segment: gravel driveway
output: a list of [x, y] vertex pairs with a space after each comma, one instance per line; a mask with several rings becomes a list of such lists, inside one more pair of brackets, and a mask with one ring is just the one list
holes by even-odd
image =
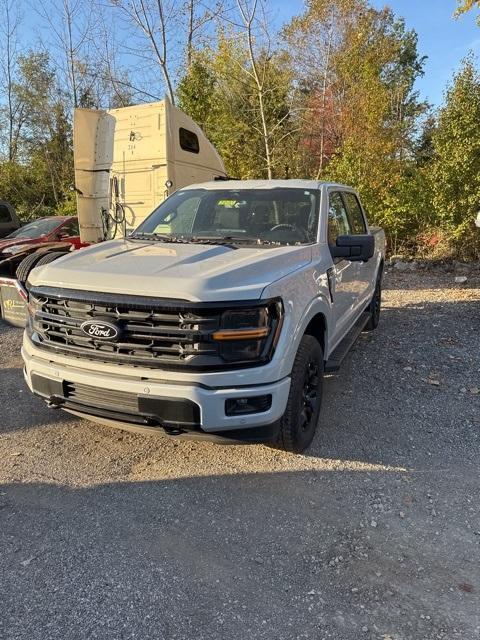
[[224, 446], [133, 435], [96, 426], [50, 410], [26, 390], [21, 374], [20, 331], [0, 324], [0, 638], [7, 640], [159, 639], [206, 640], [298, 639], [473, 640], [480, 637], [480, 374], [480, 281], [471, 276], [465, 285], [455, 285], [452, 273], [387, 273], [383, 316], [377, 332], [362, 335], [338, 375], [328, 377], [319, 433], [305, 456], [295, 456], [261, 446]]

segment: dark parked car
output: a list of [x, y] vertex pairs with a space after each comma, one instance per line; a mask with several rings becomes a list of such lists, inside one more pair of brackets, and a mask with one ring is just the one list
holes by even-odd
[[0, 200], [0, 239], [8, 235], [14, 231], [20, 228], [20, 222], [17, 216], [13, 207], [8, 203], [4, 201]]
[[5, 257], [16, 253], [20, 251], [28, 245], [39, 244], [62, 241], [72, 244], [76, 249], [82, 246], [80, 240], [78, 222], [76, 217], [56, 216], [51, 216], [35, 220], [14, 231], [7, 236], [0, 240], [0, 256]]

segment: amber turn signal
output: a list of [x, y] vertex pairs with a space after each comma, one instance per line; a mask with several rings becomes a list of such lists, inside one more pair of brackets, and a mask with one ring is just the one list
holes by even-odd
[[212, 338], [217, 341], [251, 340], [265, 338], [270, 332], [270, 327], [259, 327], [261, 328], [243, 329], [234, 329], [217, 331], [212, 334]]

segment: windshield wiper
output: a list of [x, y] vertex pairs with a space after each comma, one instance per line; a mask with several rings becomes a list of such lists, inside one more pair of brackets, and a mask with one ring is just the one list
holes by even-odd
[[135, 233], [128, 236], [128, 240], [129, 239], [153, 240], [162, 242], [183, 243], [188, 243], [189, 240], [180, 236], [175, 236], [166, 234], [154, 233], [143, 233]]
[[156, 233], [137, 233], [129, 236], [129, 239], [150, 240], [168, 243], [177, 243], [190, 244], [190, 243], [228, 246], [234, 249], [239, 248], [233, 244], [231, 238], [217, 237], [187, 237]]
[[260, 238], [240, 235], [228, 235], [226, 236], [194, 236], [189, 240], [192, 242], [229, 245], [242, 244], [240, 243], [259, 245], [275, 245], [279, 243], [264, 240]]
[[257, 237], [239, 235], [215, 236], [190, 236], [188, 237], [157, 233], [140, 233], [131, 234], [128, 239], [152, 240], [156, 241], [174, 243], [189, 243], [206, 244], [228, 246], [234, 249], [239, 248], [235, 245], [242, 244], [278, 246], [282, 243], [262, 239]]

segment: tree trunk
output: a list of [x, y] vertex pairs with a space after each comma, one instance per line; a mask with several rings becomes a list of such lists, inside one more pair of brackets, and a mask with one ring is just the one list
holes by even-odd
[[250, 62], [252, 66], [252, 73], [257, 89], [257, 93], [262, 129], [262, 133], [265, 155], [266, 166], [268, 179], [273, 179], [273, 171], [272, 154], [270, 144], [270, 136], [267, 121], [264, 102], [265, 92], [264, 80], [260, 76], [258, 68], [258, 62], [255, 53], [254, 48], [252, 27], [257, 5], [257, 0], [255, 0], [251, 11], [248, 16], [246, 11], [242, 6], [240, 0], [237, 0], [237, 4], [247, 31], [247, 36], [249, 56]]

